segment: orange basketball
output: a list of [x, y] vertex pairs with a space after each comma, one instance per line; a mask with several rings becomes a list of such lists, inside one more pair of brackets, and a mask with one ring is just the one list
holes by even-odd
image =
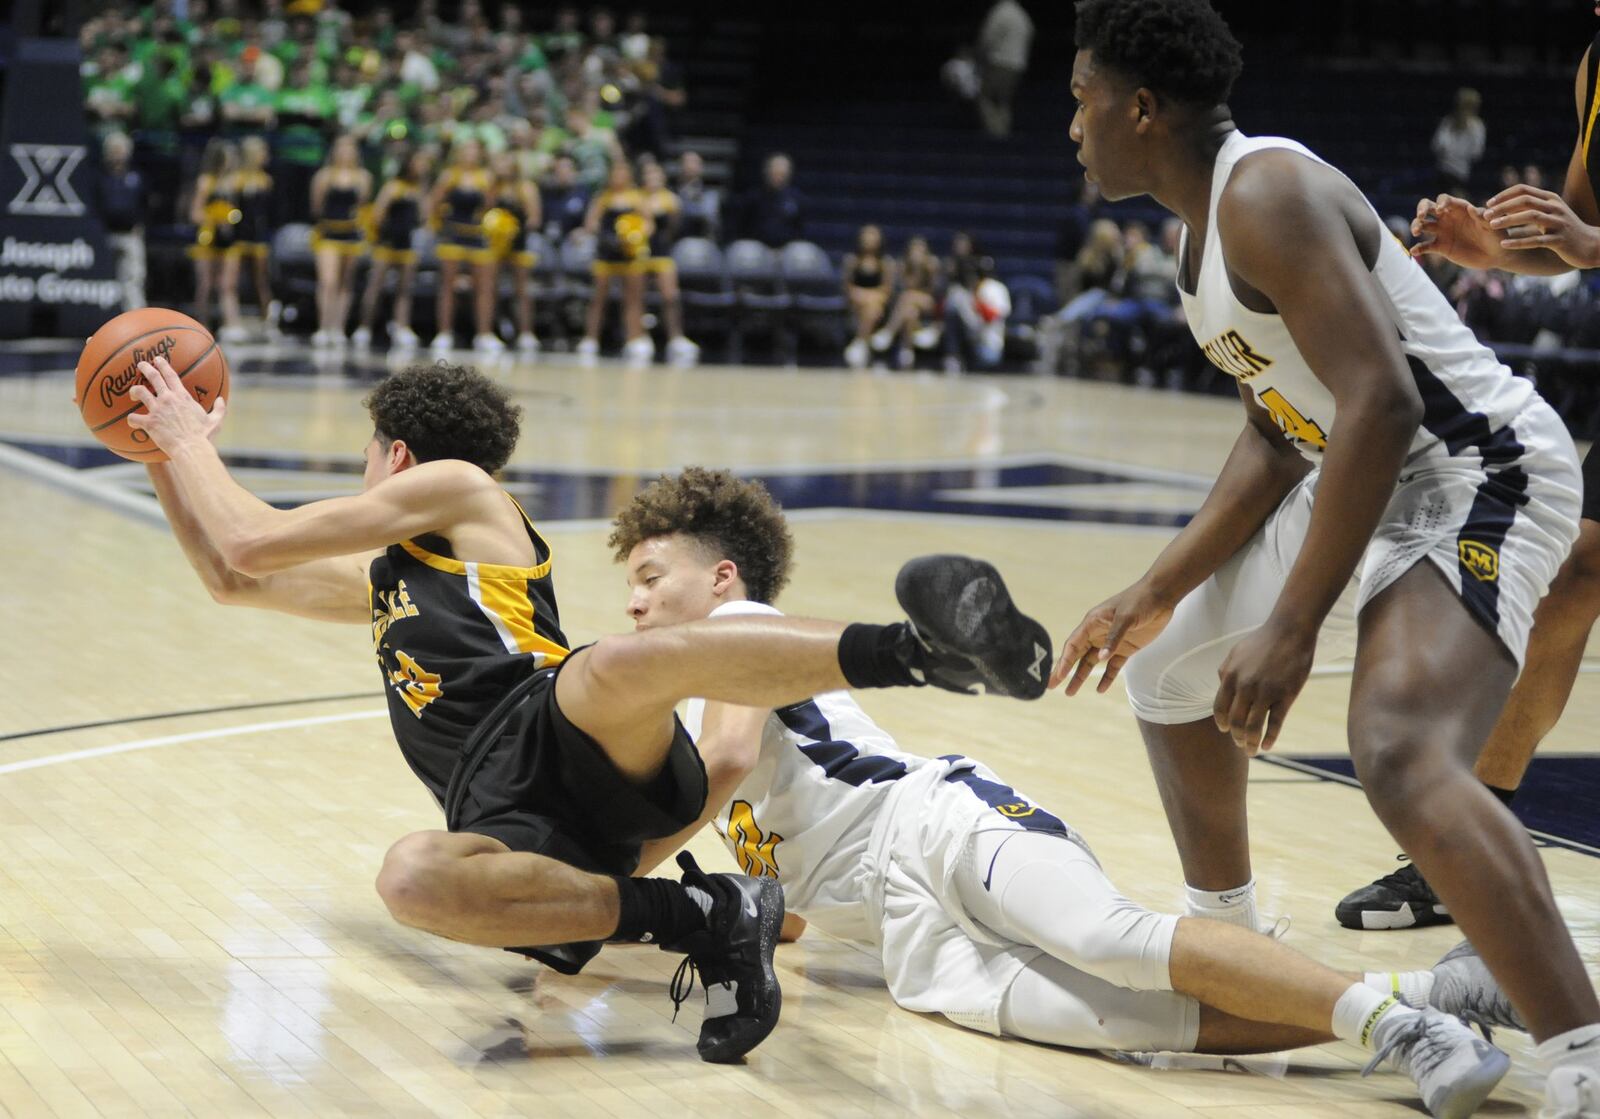
[[144, 409], [128, 393], [135, 384], [146, 384], [137, 364], [164, 355], [195, 399], [209, 411], [219, 399], [228, 398], [229, 374], [224, 354], [208, 330], [196, 320], [170, 309], [150, 307], [122, 313], [101, 327], [86, 343], [77, 365], [75, 401], [89, 429], [110, 451], [136, 462], [164, 462], [167, 457], [144, 432], [133, 429], [125, 420], [130, 413]]

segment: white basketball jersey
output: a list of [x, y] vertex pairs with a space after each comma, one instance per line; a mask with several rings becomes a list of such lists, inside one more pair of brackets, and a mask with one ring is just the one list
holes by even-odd
[[[1380, 224], [1379, 251], [1372, 271], [1408, 359], [1425, 410], [1407, 458], [1408, 469], [1466, 455], [1474, 465], [1515, 460], [1523, 450], [1509, 429], [1512, 420], [1537, 396], [1529, 381], [1514, 376], [1470, 331], [1416, 261]], [[1325, 163], [1297, 142], [1277, 137], [1248, 137], [1236, 131], [1224, 142], [1215, 163], [1206, 234], [1193, 296], [1179, 288], [1190, 329], [1212, 363], [1245, 385], [1307, 458], [1318, 463], [1336, 424], [1334, 397], [1303, 359], [1281, 317], [1249, 310], [1238, 300], [1228, 277], [1217, 221], [1218, 202], [1237, 162], [1255, 152], [1281, 147]], [[1303, 267], [1315, 270], [1318, 262], [1308, 258]]]
[[[864, 860], [874, 824], [887, 797], [899, 779], [935, 762], [900, 752], [893, 739], [873, 723], [846, 691], [837, 691], [777, 710], [766, 723], [758, 763], [713, 823], [746, 874], [775, 876], [784, 886], [786, 904], [837, 935], [876, 941], [864, 903]], [[744, 613], [780, 614], [769, 605], [733, 601], [715, 609], [712, 618]], [[700, 738], [705, 701], [691, 699], [683, 722], [692, 738]]]

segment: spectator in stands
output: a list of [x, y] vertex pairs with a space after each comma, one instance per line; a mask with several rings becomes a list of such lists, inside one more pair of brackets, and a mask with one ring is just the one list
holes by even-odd
[[965, 231], [958, 231], [951, 236], [950, 249], [943, 263], [941, 274], [945, 287], [941, 297], [952, 287], [962, 287], [969, 291], [975, 290], [980, 279], [979, 266], [981, 255], [971, 234]]
[[554, 244], [558, 243], [583, 225], [588, 206], [588, 193], [578, 181], [576, 162], [570, 154], [562, 153], [554, 158], [550, 174], [541, 187], [541, 210], [546, 238]]
[[1432, 139], [1431, 148], [1434, 155], [1440, 192], [1460, 196], [1468, 196], [1474, 166], [1484, 154], [1486, 139], [1485, 124], [1479, 115], [1481, 96], [1475, 89], [1461, 88], [1456, 93], [1454, 110], [1439, 122]]
[[991, 257], [981, 257], [977, 269], [978, 282], [975, 288], [953, 287], [947, 292], [944, 309], [945, 372], [956, 373], [971, 369], [992, 369], [998, 366], [1004, 355], [1006, 324], [1011, 310], [1010, 291], [994, 276], [995, 264]]
[[979, 35], [978, 56], [980, 86], [977, 103], [983, 127], [991, 136], [1004, 137], [1010, 135], [1012, 124], [1012, 105], [1017, 87], [1026, 70], [1034, 32], [1033, 22], [1022, 5], [1015, 0], [998, 0], [989, 11]]
[[133, 310], [146, 306], [144, 287], [146, 270], [144, 232], [147, 219], [147, 198], [143, 176], [131, 166], [132, 142], [124, 132], [114, 132], [107, 135], [102, 145], [102, 165], [94, 183], [95, 210], [103, 223], [116, 260], [117, 278], [123, 293], [123, 310]]
[[303, 54], [291, 67], [288, 80], [276, 97], [275, 113], [278, 126], [276, 171], [280, 186], [277, 224], [304, 220], [309, 216], [310, 184], [326, 161], [328, 153], [327, 130], [334, 125], [337, 103], [330, 87], [320, 78], [321, 68]]
[[510, 217], [501, 231], [488, 224], [489, 244], [499, 268], [509, 273], [512, 281], [513, 317], [517, 333], [515, 345], [520, 354], [531, 356], [538, 352], [540, 344], [534, 330], [534, 304], [532, 273], [537, 258], [527, 247], [527, 233], [541, 226], [540, 199], [537, 187], [524, 173], [514, 153], [504, 152], [493, 157], [492, 166], [496, 180], [496, 195], [494, 209]]
[[544, 36], [541, 44], [543, 52], [553, 64], [561, 62], [567, 55], [580, 53], [585, 43], [585, 38], [581, 28], [579, 12], [574, 5], [564, 5], [556, 10], [553, 29]]
[[644, 11], [634, 10], [628, 15], [618, 45], [624, 59], [631, 62], [637, 62], [646, 58], [651, 48], [651, 37], [648, 31], [648, 20]]
[[249, 334], [243, 325], [240, 308], [240, 291], [244, 262], [250, 260], [252, 280], [261, 317], [270, 332], [276, 328], [277, 309], [272, 297], [269, 278], [270, 246], [274, 228], [272, 218], [274, 183], [267, 169], [270, 151], [264, 137], [248, 136], [240, 144], [240, 167], [231, 175], [227, 192], [236, 205], [239, 216], [233, 241], [226, 249], [220, 272], [220, 298], [224, 325], [217, 335], [219, 342], [238, 342], [248, 340]]
[[435, 353], [445, 353], [454, 348], [455, 301], [457, 281], [463, 266], [469, 267], [474, 298], [475, 349], [486, 354], [501, 354], [506, 347], [493, 330], [497, 267], [483, 223], [494, 196], [494, 178], [486, 166], [483, 144], [470, 136], [454, 146], [451, 165], [437, 178], [425, 210], [439, 222], [435, 251], [440, 263], [436, 310], [437, 332], [430, 346]]
[[[1063, 345], [1067, 353], [1076, 355], [1083, 363], [1096, 366], [1106, 372], [1116, 372], [1104, 342], [1108, 333], [1103, 324], [1100, 330], [1085, 330], [1086, 325], [1109, 302], [1116, 298], [1113, 291], [1124, 266], [1124, 242], [1122, 232], [1113, 220], [1102, 218], [1092, 222], [1085, 246], [1079, 253], [1075, 261], [1082, 290], [1053, 316], [1065, 327]], [[1100, 344], [1093, 347], [1086, 345], [1087, 340]], [[1090, 358], [1107, 358], [1103, 363]]]
[[777, 249], [791, 241], [803, 239], [805, 223], [803, 200], [792, 184], [793, 166], [789, 156], [783, 153], [774, 153], [767, 158], [764, 167], [762, 184], [745, 197], [742, 208], [739, 236], [756, 240]]
[[1084, 289], [1077, 258], [1087, 242], [1089, 230], [1094, 221], [1102, 215], [1104, 209], [1097, 185], [1081, 179], [1074, 189], [1072, 201], [1057, 228], [1054, 256], [1057, 299], [1062, 306], [1068, 303]]
[[220, 95], [220, 111], [229, 133], [235, 135], [268, 130], [275, 124], [275, 94], [257, 79], [257, 61], [260, 53], [258, 48], [247, 48], [238, 60], [239, 67], [235, 80]]
[[682, 108], [687, 102], [682, 75], [678, 67], [667, 58], [665, 40], [660, 37], [650, 38], [646, 56], [632, 64], [639, 81], [639, 99], [627, 134], [632, 150], [638, 153], [648, 153], [659, 158], [664, 154], [670, 135], [668, 120], [669, 112]]
[[195, 268], [195, 318], [209, 327], [212, 297], [215, 291], [225, 250], [232, 241], [237, 212], [234, 202], [227, 194], [228, 182], [236, 163], [236, 152], [232, 143], [220, 137], [213, 137], [207, 144], [190, 202], [189, 221], [197, 227], [196, 240], [188, 251]]
[[614, 132], [599, 127], [595, 124], [593, 111], [583, 106], [576, 105], [568, 109], [565, 126], [572, 138], [567, 147], [577, 166], [579, 180], [587, 190], [593, 190], [607, 181], [610, 169], [615, 162], [623, 161], [621, 150]]
[[899, 339], [896, 366], [902, 370], [914, 365], [915, 349], [931, 347], [937, 340], [938, 330], [924, 324], [930, 322], [937, 305], [936, 294], [941, 284], [940, 263], [932, 253], [925, 237], [915, 236], [908, 241], [899, 272], [899, 291], [887, 322], [871, 338], [873, 349], [880, 352], [887, 350]]
[[682, 153], [679, 163], [677, 193], [682, 206], [682, 235], [702, 237], [719, 242], [721, 231], [721, 199], [719, 190], [705, 184], [703, 159], [698, 152], [690, 150]]
[[400, 57], [398, 76], [403, 84], [415, 87], [420, 92], [430, 94], [440, 90], [441, 80], [437, 67], [415, 34], [411, 32], [400, 32], [395, 39], [395, 51]]
[[855, 250], [844, 258], [842, 272], [843, 285], [854, 322], [855, 333], [844, 354], [846, 362], [851, 368], [864, 368], [870, 359], [870, 339], [883, 316], [895, 283], [895, 262], [886, 253], [881, 229], [875, 225], [866, 225], [859, 232]]
[[315, 220], [312, 244], [316, 266], [318, 327], [311, 340], [314, 347], [338, 348], [346, 342], [345, 329], [351, 307], [356, 267], [367, 248], [360, 213], [373, 196], [371, 175], [360, 163], [358, 146], [353, 135], [339, 136], [330, 149], [328, 161], [311, 180], [311, 212]]

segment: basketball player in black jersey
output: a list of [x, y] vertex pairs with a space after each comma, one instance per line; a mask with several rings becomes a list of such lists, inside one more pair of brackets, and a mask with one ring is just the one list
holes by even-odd
[[674, 834], [698, 818], [708, 794], [704, 766], [673, 710], [692, 695], [769, 708], [846, 686], [932, 685], [1038, 698], [1051, 644], [1042, 627], [1017, 613], [992, 567], [951, 556], [909, 563], [897, 589], [914, 622], [878, 627], [786, 618], [722, 620], [616, 637], [570, 652], [557, 615], [550, 550], [520, 506], [493, 479], [516, 445], [521, 414], [500, 389], [470, 368], [415, 366], [384, 381], [367, 400], [376, 431], [365, 449], [364, 492], [282, 511], [263, 503], [235, 482], [211, 442], [226, 409], [204, 412], [165, 360], [139, 366], [148, 383], [133, 393], [148, 411], [129, 418], [171, 457], [150, 469], [154, 487], [187, 556], [217, 601], [371, 626], [396, 738], [408, 763], [444, 808], [448, 829], [409, 834], [390, 848], [376, 883], [396, 920], [450, 939], [522, 951], [568, 973], [578, 971], [604, 940], [649, 941], [689, 955], [707, 990], [707, 1009], [698, 1048], [706, 1061], [733, 1061], [759, 1043], [776, 1023], [781, 1000], [771, 958], [785, 911], [773, 881], [702, 873], [687, 859], [684, 882], [632, 877], [643, 840]]
[[[1595, 198], [1600, 177], [1600, 136], [1595, 136], [1600, 95], [1600, 36], [1598, 32], [1576, 70], [1574, 97], [1579, 128], [1561, 194], [1521, 184], [1502, 191], [1481, 208], [1449, 194], [1421, 201], [1413, 224], [1414, 256], [1437, 254], [1465, 267], [1543, 276], [1600, 267], [1600, 206]], [[1556, 725], [1570, 696], [1593, 624], [1600, 615], [1600, 454], [1592, 448], [1583, 461], [1584, 498], [1578, 538], [1535, 616], [1524, 669], [1474, 769], [1479, 779], [1499, 798], [1510, 803], [1542, 738]], [[1339, 923], [1352, 928], [1398, 928], [1447, 923], [1453, 920], [1421, 873], [1411, 863], [1346, 896], [1335, 908]]]

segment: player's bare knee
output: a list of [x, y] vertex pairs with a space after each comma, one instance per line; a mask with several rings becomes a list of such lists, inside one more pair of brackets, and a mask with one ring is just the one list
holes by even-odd
[[386, 854], [376, 882], [377, 892], [396, 922], [413, 927], [429, 927], [432, 923], [431, 918], [443, 909], [441, 894], [442, 873], [449, 860], [438, 851], [437, 832], [416, 832], [403, 837], [392, 845]]
[[1563, 611], [1581, 612], [1590, 620], [1600, 613], [1600, 527], [1592, 527], [1586, 522], [1551, 590], [1558, 593]]

